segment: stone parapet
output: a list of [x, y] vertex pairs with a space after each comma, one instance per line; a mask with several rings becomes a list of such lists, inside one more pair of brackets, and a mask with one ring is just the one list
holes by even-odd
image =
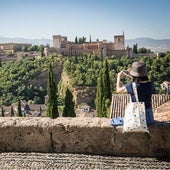
[[56, 153], [72, 153], [95, 154], [103, 155], [126, 156], [155, 157], [165, 157], [170, 158], [170, 123], [156, 122], [155, 125], [150, 126], [149, 129], [150, 133], [123, 133], [122, 127], [116, 127], [110, 126], [110, 119], [104, 118], [91, 118], [87, 117], [83, 118], [78, 117], [74, 118], [59, 118], [55, 119], [45, 118], [20, 118], [0, 117], [0, 152], [33, 152]]

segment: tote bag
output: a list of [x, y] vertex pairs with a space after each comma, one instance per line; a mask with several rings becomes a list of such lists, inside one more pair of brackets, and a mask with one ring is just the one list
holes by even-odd
[[132, 102], [128, 103], [126, 108], [125, 111], [124, 121], [123, 130], [125, 132], [147, 132], [149, 133], [146, 122], [146, 120], [145, 107], [144, 102], [139, 102], [137, 93], [136, 84], [134, 83], [132, 83], [132, 85], [136, 100], [136, 102]]

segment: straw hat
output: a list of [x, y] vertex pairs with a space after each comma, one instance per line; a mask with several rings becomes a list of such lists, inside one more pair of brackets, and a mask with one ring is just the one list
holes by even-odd
[[130, 76], [131, 75], [134, 77], [142, 77], [147, 76], [147, 69], [146, 64], [142, 61], [138, 61], [140, 62], [133, 62], [132, 65], [130, 72]]

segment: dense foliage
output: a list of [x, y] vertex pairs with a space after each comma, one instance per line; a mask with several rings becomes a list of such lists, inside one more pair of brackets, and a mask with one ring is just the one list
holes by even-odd
[[[42, 57], [39, 59], [28, 57], [19, 61], [15, 61], [1, 62], [0, 65], [0, 105], [9, 105], [17, 102], [19, 97], [22, 100], [31, 101], [34, 103], [40, 104], [44, 103], [44, 96], [47, 95], [47, 90], [39, 86], [31, 85], [30, 81], [38, 77], [40, 73], [47, 70], [50, 61], [53, 65], [59, 60], [64, 64], [64, 71], [70, 78], [69, 85], [86, 86], [90, 86], [97, 87], [97, 80], [100, 71], [103, 66], [101, 61], [100, 61], [99, 57], [85, 54], [81, 56], [63, 57], [54, 56], [48, 57]], [[117, 58], [113, 56], [108, 58], [108, 69], [110, 78], [111, 90], [113, 93], [115, 92], [117, 73], [123, 69], [127, 69], [131, 67], [132, 62], [135, 60], [141, 60], [145, 61], [148, 67], [150, 68], [149, 75], [150, 80], [154, 82], [155, 88], [155, 93], [164, 93], [160, 86], [163, 81], [170, 81], [170, 52], [164, 56], [157, 57], [153, 58], [147, 57], [139, 57], [134, 59], [126, 57]], [[124, 83], [130, 80], [125, 78]]]
[[67, 75], [71, 77], [71, 82], [69, 82], [73, 85], [84, 86], [96, 86], [97, 84], [97, 80], [99, 73], [101, 66], [102, 68], [101, 62], [98, 58], [94, 56], [88, 55], [85, 54], [85, 55], [78, 57], [78, 63], [75, 59], [75, 57], [72, 57], [67, 59], [64, 64], [64, 70], [67, 74]]
[[44, 97], [47, 93], [47, 90], [29, 83], [31, 79], [38, 77], [41, 72], [47, 70], [47, 66], [49, 62], [49, 61], [54, 63], [56, 61], [55, 57], [51, 57], [47, 58], [43, 57], [41, 59], [37, 59], [29, 57], [28, 58], [20, 60], [21, 61], [15, 61], [1, 62], [2, 66], [0, 68], [0, 105], [9, 105], [18, 101], [18, 97], [22, 100], [31, 101], [34, 103], [40, 104], [44, 103]]
[[[167, 54], [167, 55], [163, 57], [159, 57], [151, 58], [146, 56], [142, 56], [137, 58], [121, 57], [122, 58], [110, 57], [108, 58], [109, 76], [110, 74], [111, 91], [113, 92], [115, 91], [117, 74], [119, 72], [122, 70], [126, 70], [131, 67], [132, 62], [141, 60], [144, 61], [149, 69], [149, 73], [148, 76], [151, 82], [152, 81], [153, 81], [155, 88], [155, 93], [163, 93], [165, 92], [161, 89], [160, 84], [164, 81], [170, 81], [170, 53]], [[69, 82], [73, 85], [84, 86], [97, 86], [97, 79], [99, 76], [100, 69], [103, 67], [101, 63], [103, 63], [96, 56], [86, 55], [86, 54], [80, 57], [79, 56], [78, 62], [75, 62], [74, 57], [72, 58], [67, 59], [65, 63], [64, 64], [64, 70], [71, 78], [71, 82]], [[127, 76], [124, 80], [124, 84], [125, 83], [131, 80]]]

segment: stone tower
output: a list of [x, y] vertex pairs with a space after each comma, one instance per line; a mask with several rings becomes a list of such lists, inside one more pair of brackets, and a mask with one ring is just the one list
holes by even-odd
[[66, 41], [67, 43], [67, 37], [59, 35], [53, 35], [53, 47], [58, 49], [61, 48], [62, 48], [62, 43], [63, 45]]
[[124, 37], [124, 33], [123, 31], [123, 35], [120, 35], [114, 36], [114, 50], [124, 50], [125, 48], [124, 49], [125, 43]]

